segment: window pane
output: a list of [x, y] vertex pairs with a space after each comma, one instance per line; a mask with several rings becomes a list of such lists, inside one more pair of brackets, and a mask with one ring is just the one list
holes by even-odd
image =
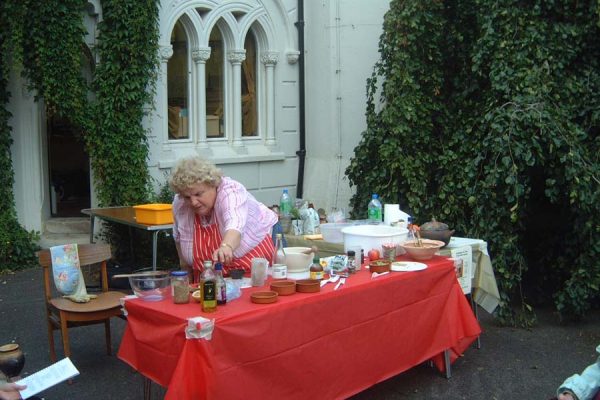
[[241, 90], [242, 112], [242, 136], [257, 136], [257, 112], [256, 89], [256, 79], [257, 75], [256, 62], [256, 45], [255, 38], [251, 30], [246, 37], [244, 45], [246, 52], [246, 58], [242, 63], [242, 86]]
[[171, 44], [173, 48], [173, 56], [168, 60], [167, 71], [168, 99], [168, 125], [169, 139], [182, 139], [189, 138], [188, 109], [188, 78], [189, 74], [188, 61], [188, 51], [187, 38], [182, 25], [179, 21], [175, 25], [171, 37]]
[[208, 138], [224, 137], [224, 108], [223, 106], [224, 54], [222, 37], [218, 28], [216, 26], [212, 31], [209, 40], [209, 45], [211, 49], [211, 54], [206, 63], [205, 81], [206, 85], [206, 132]]

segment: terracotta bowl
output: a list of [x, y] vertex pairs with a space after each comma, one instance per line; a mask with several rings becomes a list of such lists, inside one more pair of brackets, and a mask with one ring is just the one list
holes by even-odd
[[369, 268], [371, 272], [383, 273], [386, 272], [390, 271], [391, 262], [388, 260], [382, 259], [378, 259], [380, 260], [374, 260], [369, 263]]
[[295, 293], [296, 291], [296, 282], [283, 280], [283, 281], [272, 282], [270, 286], [270, 289], [275, 292], [277, 292], [279, 296], [291, 295]]
[[442, 241], [426, 239], [421, 239], [422, 247], [417, 246], [417, 241], [415, 240], [407, 241], [400, 244], [400, 245], [406, 252], [410, 257], [416, 260], [427, 260], [431, 259], [438, 250], [446, 244]]
[[278, 296], [277, 292], [273, 291], [259, 291], [261, 292], [256, 292], [251, 294], [251, 302], [258, 304], [268, 304], [273, 303], [277, 301]]
[[297, 280], [296, 283], [296, 290], [297, 292], [306, 293], [312, 293], [319, 292], [320, 290], [320, 280], [314, 279], [303, 279], [301, 280]]

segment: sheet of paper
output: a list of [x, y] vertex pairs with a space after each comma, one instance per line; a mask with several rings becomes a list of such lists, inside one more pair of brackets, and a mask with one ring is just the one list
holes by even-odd
[[473, 266], [472, 254], [472, 250], [471, 246], [465, 246], [457, 248], [451, 250], [451, 257], [457, 259], [463, 259], [463, 270], [459, 272], [458, 276], [458, 280], [463, 290], [463, 293], [467, 294], [471, 293], [472, 286]]
[[28, 385], [25, 390], [20, 391], [21, 397], [25, 399], [41, 392], [53, 386], [79, 374], [79, 372], [68, 357], [63, 359], [35, 373], [20, 380], [17, 383], [21, 385]]

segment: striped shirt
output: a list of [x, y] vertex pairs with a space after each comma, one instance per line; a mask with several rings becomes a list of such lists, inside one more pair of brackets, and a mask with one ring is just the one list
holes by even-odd
[[[259, 244], [270, 233], [273, 226], [278, 220], [277, 215], [263, 204], [259, 202], [246, 189], [242, 184], [228, 177], [223, 177], [218, 189], [211, 217], [202, 217], [201, 220], [204, 225], [217, 224], [223, 237], [227, 230], [234, 229], [241, 233], [241, 241], [239, 247], [234, 250], [233, 254], [235, 258], [240, 258]], [[173, 202], [174, 225], [173, 230], [174, 239], [180, 246], [182, 259], [188, 266], [193, 266], [194, 219], [195, 215], [193, 208], [180, 196], [176, 195]]]

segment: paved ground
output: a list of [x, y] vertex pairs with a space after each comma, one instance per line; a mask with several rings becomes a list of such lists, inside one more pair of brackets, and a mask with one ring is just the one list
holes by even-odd
[[[418, 366], [354, 396], [352, 400], [393, 399], [429, 400], [434, 399], [477, 399], [486, 400], [514, 398], [532, 400], [545, 400], [552, 396], [556, 387], [567, 376], [582, 369], [596, 359], [595, 348], [600, 342], [600, 310], [593, 312], [584, 323], [562, 326], [550, 310], [538, 310], [539, 325], [531, 330], [500, 327], [483, 310], [480, 314], [483, 329], [481, 349], [470, 348], [453, 366], [453, 377], [448, 381], [434, 370], [425, 365]], [[107, 356], [104, 351], [103, 330], [101, 326], [78, 328], [70, 331], [72, 360], [82, 374], [70, 385], [63, 383], [43, 393], [45, 399], [82, 399], [89, 400], [124, 399], [142, 399], [142, 378], [127, 365], [114, 356]], [[0, 344], [18, 342], [27, 354], [23, 375], [30, 374], [48, 365], [49, 359], [40, 270], [34, 269], [11, 274], [0, 275]], [[115, 319], [112, 328], [114, 349], [118, 349], [125, 322]], [[162, 398], [163, 390], [154, 384], [154, 398]], [[59, 336], [56, 332], [57, 352], [62, 353]]]

